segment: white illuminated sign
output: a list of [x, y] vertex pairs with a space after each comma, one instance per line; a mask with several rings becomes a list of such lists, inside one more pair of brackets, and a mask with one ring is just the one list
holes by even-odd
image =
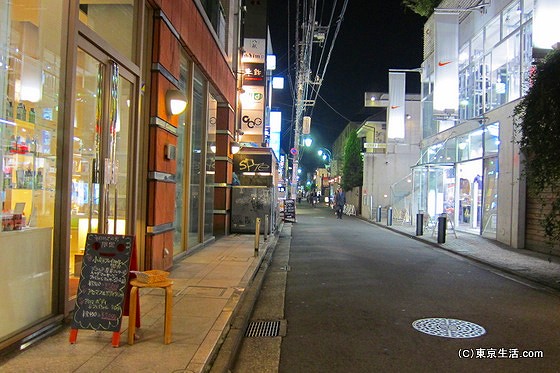
[[535, 7], [533, 23], [533, 47], [541, 49], [552, 49], [552, 46], [560, 41], [560, 24], [558, 21], [560, 18], [560, 1], [556, 0], [539, 0], [535, 3]]

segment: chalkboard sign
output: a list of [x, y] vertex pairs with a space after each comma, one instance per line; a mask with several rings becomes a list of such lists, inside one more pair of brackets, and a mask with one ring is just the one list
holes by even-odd
[[128, 285], [131, 255], [134, 248], [134, 237], [130, 236], [88, 233], [86, 240], [86, 244], [72, 324], [72, 329], [89, 329], [119, 332], [123, 313], [123, 307]]
[[286, 199], [284, 202], [284, 221], [288, 220], [295, 221], [296, 217], [296, 207], [295, 200], [293, 199]]

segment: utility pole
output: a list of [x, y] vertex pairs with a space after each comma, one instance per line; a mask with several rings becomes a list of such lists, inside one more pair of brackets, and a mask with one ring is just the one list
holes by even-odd
[[[313, 38], [313, 33], [316, 5], [316, 1], [311, 1], [309, 7], [301, 9], [300, 13], [300, 2], [298, 0], [297, 4], [296, 25], [296, 54], [297, 58], [296, 63], [296, 90], [296, 107], [294, 123], [294, 144], [295, 154], [293, 154], [291, 189], [290, 188], [292, 197], [297, 195], [297, 183], [301, 141], [301, 130], [303, 118], [303, 114], [306, 103], [307, 85], [310, 75], [311, 53]], [[300, 18], [301, 13], [301, 27], [299, 26]]]

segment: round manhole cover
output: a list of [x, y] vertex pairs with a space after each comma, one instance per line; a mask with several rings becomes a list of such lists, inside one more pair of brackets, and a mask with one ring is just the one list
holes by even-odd
[[487, 332], [482, 326], [466, 321], [454, 319], [442, 318], [428, 318], [424, 319], [420, 319], [413, 322], [412, 325], [418, 331], [431, 335], [450, 338], [475, 338], [483, 335]]

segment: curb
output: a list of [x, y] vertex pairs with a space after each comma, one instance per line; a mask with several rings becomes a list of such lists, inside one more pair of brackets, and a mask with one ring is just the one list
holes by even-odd
[[220, 340], [214, 348], [210, 357], [201, 372], [222, 373], [228, 373], [233, 365], [250, 318], [263, 284], [265, 275], [271, 263], [273, 254], [277, 244], [279, 236], [283, 229], [284, 222], [281, 222], [276, 232], [270, 236], [268, 241], [265, 246], [266, 248], [247, 285], [247, 290], [241, 293], [226, 327], [223, 331]]

